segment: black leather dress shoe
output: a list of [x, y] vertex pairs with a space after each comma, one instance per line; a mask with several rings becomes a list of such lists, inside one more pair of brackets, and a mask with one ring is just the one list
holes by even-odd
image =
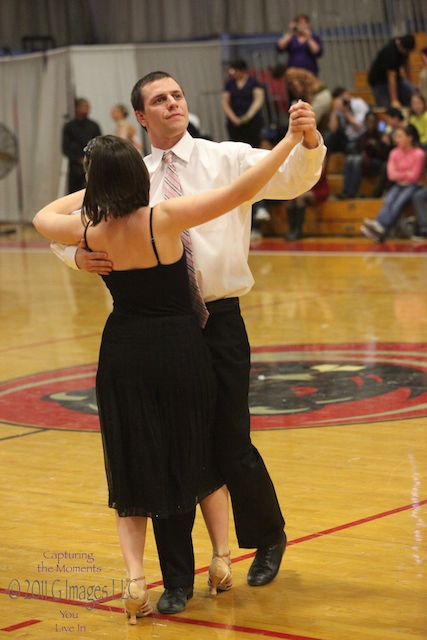
[[193, 597], [193, 586], [188, 587], [180, 587], [173, 589], [166, 589], [157, 603], [157, 608], [160, 613], [167, 614], [174, 614], [185, 610], [187, 601]]
[[247, 581], [250, 586], [261, 586], [270, 583], [276, 576], [279, 570], [282, 558], [286, 548], [287, 539], [284, 531], [280, 539], [276, 544], [259, 548], [256, 553], [254, 560], [248, 572]]

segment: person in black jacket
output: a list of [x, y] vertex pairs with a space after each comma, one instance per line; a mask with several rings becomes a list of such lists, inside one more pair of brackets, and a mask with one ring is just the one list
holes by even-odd
[[[387, 108], [391, 106], [399, 108], [403, 106], [409, 106], [412, 94], [417, 90], [408, 79], [410, 77], [409, 70], [409, 54], [415, 47], [415, 38], [411, 33], [403, 36], [393, 39], [379, 51], [370, 68], [368, 76], [368, 80], [375, 98], [376, 105]], [[404, 72], [404, 77], [400, 74]]]
[[98, 124], [88, 118], [90, 110], [90, 103], [84, 98], [77, 98], [75, 101], [75, 118], [64, 125], [62, 135], [62, 152], [69, 159], [68, 174], [68, 193], [72, 193], [82, 189], [85, 185], [85, 175], [83, 167], [84, 154], [83, 149], [92, 138], [101, 135], [101, 130]]

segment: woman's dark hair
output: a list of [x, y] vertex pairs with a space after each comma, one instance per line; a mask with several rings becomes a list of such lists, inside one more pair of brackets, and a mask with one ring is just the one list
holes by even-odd
[[233, 69], [241, 71], [245, 71], [248, 69], [248, 65], [245, 60], [241, 59], [236, 59], [231, 61], [229, 65], [229, 69]]
[[402, 128], [406, 135], [412, 137], [412, 145], [415, 146], [419, 146], [420, 144], [420, 138], [419, 133], [416, 127], [412, 124], [409, 124]]
[[131, 143], [126, 140], [113, 135], [97, 136], [89, 142], [84, 151], [85, 157], [84, 167], [88, 175], [88, 181], [81, 214], [95, 226], [103, 220], [110, 218], [119, 218], [127, 215], [140, 207], [148, 205], [150, 183], [148, 171], [140, 154]]
[[371, 110], [369, 110], [365, 115], [364, 121], [366, 122], [368, 118], [373, 118], [377, 123], [378, 121], [378, 114], [375, 112]]

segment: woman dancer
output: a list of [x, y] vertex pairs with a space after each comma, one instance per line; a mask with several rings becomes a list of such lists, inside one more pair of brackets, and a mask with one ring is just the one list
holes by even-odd
[[[132, 624], [152, 611], [144, 578], [143, 561], [147, 517], [159, 518], [191, 510], [201, 500], [214, 500], [223, 483], [213, 464], [212, 428], [215, 400], [215, 381], [208, 351], [191, 304], [186, 259], [181, 237], [183, 231], [225, 213], [256, 194], [273, 175], [302, 137], [302, 132], [290, 129], [285, 137], [266, 157], [227, 186], [209, 192], [165, 200], [149, 208], [149, 176], [141, 156], [130, 143], [114, 136], [97, 137], [86, 151], [88, 189], [54, 201], [36, 214], [33, 222], [38, 231], [53, 241], [75, 245], [84, 234], [91, 250], [107, 250], [114, 263], [114, 271], [103, 278], [113, 297], [114, 308], [105, 325], [100, 352], [96, 386], [109, 494], [109, 506], [116, 510], [116, 521], [128, 580], [124, 595], [124, 606]], [[227, 589], [231, 586], [231, 572], [226, 558], [219, 558], [210, 567], [211, 587]], [[68, 215], [81, 207], [82, 216]]]

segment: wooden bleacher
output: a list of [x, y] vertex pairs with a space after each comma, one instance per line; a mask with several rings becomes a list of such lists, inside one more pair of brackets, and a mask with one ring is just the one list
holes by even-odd
[[[309, 236], [359, 236], [361, 224], [365, 218], [375, 218], [383, 203], [383, 199], [376, 199], [368, 197], [373, 190], [377, 177], [363, 177], [359, 192], [362, 198], [341, 200], [332, 198], [321, 204], [307, 207], [304, 228], [304, 233]], [[263, 235], [273, 235], [281, 236], [287, 233], [288, 229], [286, 214], [286, 203], [277, 202], [271, 209], [271, 221], [260, 225]], [[332, 153], [328, 161], [328, 180], [332, 197], [342, 191], [343, 175], [345, 157], [344, 153]], [[350, 90], [352, 95], [363, 98], [378, 114], [381, 119], [386, 109], [375, 108], [375, 101], [367, 80], [368, 71], [359, 71], [355, 73], [354, 88]], [[415, 33], [416, 49], [410, 54], [411, 80], [416, 86], [422, 65], [420, 50], [427, 46], [427, 33]], [[404, 212], [412, 213], [410, 204]]]

